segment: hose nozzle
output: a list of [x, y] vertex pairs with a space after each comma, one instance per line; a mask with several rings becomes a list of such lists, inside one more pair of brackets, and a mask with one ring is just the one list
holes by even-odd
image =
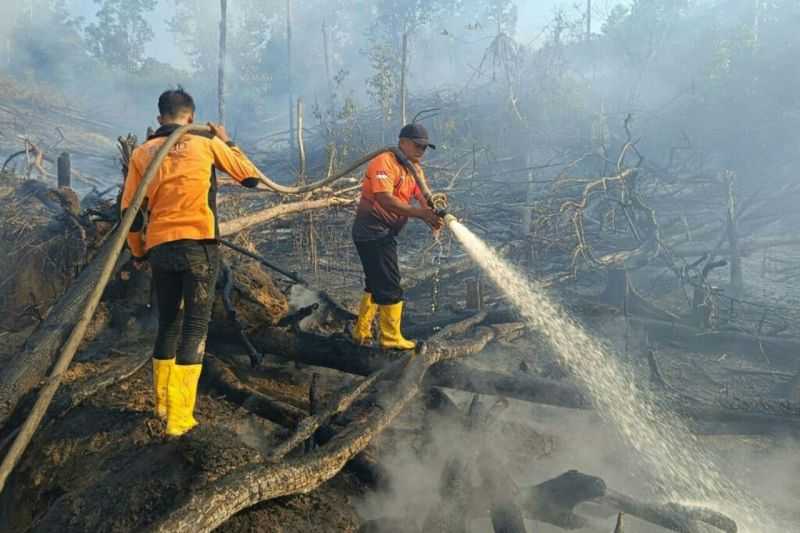
[[429, 203], [432, 208], [438, 217], [444, 217], [447, 215], [448, 205], [448, 200], [446, 194], [440, 192], [431, 194], [429, 198]]

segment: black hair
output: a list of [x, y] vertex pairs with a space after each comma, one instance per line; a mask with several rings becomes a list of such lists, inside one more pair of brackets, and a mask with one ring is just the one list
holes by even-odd
[[178, 85], [177, 89], [164, 91], [160, 96], [158, 102], [158, 107], [160, 116], [175, 117], [183, 113], [195, 111], [195, 105], [194, 100], [191, 95]]

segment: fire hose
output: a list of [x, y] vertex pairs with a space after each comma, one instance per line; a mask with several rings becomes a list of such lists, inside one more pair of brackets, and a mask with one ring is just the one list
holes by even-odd
[[442, 193], [433, 193], [427, 183], [417, 171], [416, 167], [412, 164], [399, 148], [393, 147], [389, 147], [381, 150], [379, 153], [387, 152], [392, 152], [398, 160], [412, 175], [421, 191], [429, 207], [441, 218], [445, 218], [448, 214], [448, 200], [446, 194]]
[[[53, 366], [49, 376], [40, 390], [34, 406], [21, 427], [8, 452], [0, 465], [0, 494], [9, 476], [23, 454], [44, 417], [53, 398], [86, 333], [87, 329], [113, 273], [131, 227], [144, 201], [149, 187], [169, 152], [182, 137], [189, 133], [207, 133], [211, 131], [208, 126], [191, 124], [176, 129], [158, 149], [143, 176], [128, 208], [106, 243], [105, 253], [94, 260], [100, 261], [99, 276], [83, 305], [83, 311], [71, 332]], [[390, 151], [396, 155], [403, 156], [397, 148], [389, 147], [377, 150], [359, 159], [343, 171], [313, 183], [295, 187], [278, 184], [259, 171], [258, 179], [269, 189], [280, 194], [305, 194], [329, 185], [355, 170], [380, 154]], [[412, 165], [403, 157], [400, 161], [410, 170], [430, 207], [439, 210], [440, 216], [446, 216], [447, 201], [444, 195], [433, 195], [425, 181], [420, 177]]]
[[[279, 184], [268, 177], [256, 168], [259, 174], [257, 177], [262, 184], [269, 189], [280, 194], [299, 195], [314, 191], [331, 184], [356, 170], [376, 157], [387, 152], [393, 153], [400, 163], [412, 174], [429, 206], [438, 216], [443, 217], [447, 214], [448, 202], [445, 193], [433, 193], [424, 179], [420, 176], [415, 167], [397, 147], [385, 147], [367, 154], [354, 162], [344, 170], [321, 180], [301, 186], [290, 186]], [[188, 125], [173, 133], [184, 130], [180, 136], [186, 133], [207, 133], [211, 131], [209, 127], [204, 125]]]

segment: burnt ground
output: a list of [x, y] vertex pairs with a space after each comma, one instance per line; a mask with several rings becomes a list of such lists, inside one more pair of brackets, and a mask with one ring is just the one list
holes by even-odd
[[[12, 531], [134, 531], [146, 526], [188, 493], [241, 465], [259, 461], [287, 430], [252, 414], [208, 387], [201, 390], [197, 411], [202, 427], [178, 442], [164, 440], [163, 425], [152, 416], [151, 374], [147, 363], [140, 370], [94, 395], [42, 426], [0, 501], [0, 529]], [[219, 529], [225, 531], [356, 531], [365, 520], [390, 516], [418, 522], [438, 503], [443, 467], [455, 452], [470, 454], [475, 444], [463, 439], [458, 428], [461, 420], [427, 415], [421, 400], [416, 402], [370, 447], [389, 478], [378, 489], [348, 470], [310, 494], [277, 499], [241, 512]], [[600, 306], [574, 306], [575, 317], [616, 346], [618, 356], [626, 358], [644, 384], [653, 378], [646, 352], [651, 350], [669, 389], [658, 393], [675, 398], [687, 397], [729, 407], [781, 409], [787, 398], [786, 384], [796, 369], [754, 353], [689, 349], [680, 343], [647, 339], [640, 331], [628, 330], [618, 309]], [[537, 483], [573, 468], [604, 477], [611, 487], [647, 498], [654, 493], [646, 475], [631, 466], [630, 451], [596, 414], [511, 402], [489, 434], [490, 443], [521, 486]], [[736, 432], [710, 431], [700, 438], [727, 458], [730, 468], [751, 475], [753, 492], [775, 505], [776, 513], [789, 514], [799, 507], [797, 482], [787, 472], [798, 466], [791, 458], [798, 446], [793, 433], [764, 433], [763, 428], [743, 436], [741, 425]], [[67, 377], [66, 389], [103, 371], [119, 357], [147, 357], [152, 338], [124, 316], [109, 310], [99, 314], [97, 339], [81, 354]], [[321, 374], [323, 395], [347, 379], [338, 372], [293, 364], [273, 355], [262, 371], [241, 371], [237, 377], [250, 388], [306, 411], [311, 373]], [[422, 283], [409, 293], [407, 328], [430, 333], [433, 325], [465, 316], [466, 279], [477, 275], [473, 269], [455, 277]], [[521, 372], [556, 379], [569, 379], [569, 373], [534, 332], [512, 342], [494, 345], [468, 364], [512, 375]], [[302, 274], [354, 311], [360, 292], [360, 276], [348, 243], [342, 245], [337, 264], [323, 264], [319, 271], [301, 270]], [[304, 303], [294, 301], [284, 282], [272, 284], [268, 277], [247, 290], [265, 299], [241, 297], [249, 321], [270, 321]], [[307, 265], [302, 248], [284, 227], [253, 236], [267, 255], [286, 265]], [[582, 277], [578, 286], [565, 287], [564, 294], [597, 295], [605, 280], [595, 274]], [[210, 350], [222, 359], [248, 363], [241, 346], [217, 343]], [[0, 332], [0, 342], [7, 344], [7, 357], [16, 352], [24, 333]], [[472, 399], [470, 394], [445, 391], [463, 415]], [[607, 532], [614, 517], [606, 513], [582, 531]], [[498, 292], [484, 283], [485, 301], [502, 305]], [[412, 253], [404, 259], [406, 270], [424, 263]], [[631, 531], [664, 531], [633, 521]], [[476, 518], [472, 531], [488, 531], [488, 521]], [[276, 296], [276, 285], [290, 294], [288, 304]], [[535, 531], [560, 531], [554, 526], [535, 523]], [[243, 264], [237, 271], [256, 281]]]
[[[207, 482], [246, 462], [262, 460], [259, 449], [269, 445], [269, 439], [278, 437], [281, 429], [214, 395], [200, 394], [196, 416], [203, 426], [188, 439], [165, 441], [164, 425], [152, 415], [151, 370], [146, 364], [141, 370], [121, 383], [104, 391], [41, 430], [14, 475], [13, 492], [5, 491], [3, 499], [4, 531], [118, 531], [135, 530], [147, 522], [146, 515], [157, 516], [193, 485]], [[350, 498], [361, 494], [364, 488], [351, 474], [343, 473], [329, 484], [310, 494], [277, 499], [240, 513], [220, 530], [231, 532], [262, 531], [309, 531], [308, 523], [315, 523], [315, 531], [356, 531], [360, 521], [349, 503]], [[113, 516], [97, 516], [87, 509], [98, 509], [92, 502], [98, 499], [115, 501]]]
[[[12, 492], [7, 491], [1, 500], [4, 531], [134, 531], [167, 509], [184, 494], [244, 463], [263, 460], [263, 454], [287, 431], [243, 409], [207, 388], [201, 390], [197, 411], [202, 427], [177, 443], [164, 440], [163, 425], [152, 416], [151, 368], [147, 363], [132, 376], [104, 390], [41, 429], [14, 476]], [[421, 402], [416, 402], [371, 447], [389, 475], [389, 485], [375, 488], [347, 470], [310, 494], [277, 499], [243, 511], [221, 527], [219, 531], [356, 531], [365, 520], [389, 516], [415, 517], [420, 522], [437, 498], [442, 467], [453, 452], [469, 446], [455, 439], [457, 420], [427, 416]], [[634, 494], [649, 495], [648, 480], [629, 465], [630, 455], [613, 432], [596, 415], [511, 401], [490, 438], [519, 484], [532, 484], [574, 468], [603, 477], [611, 486]], [[682, 394], [711, 401], [722, 397], [782, 399], [781, 386], [789, 372], [747, 373], [757, 366], [747, 355], [697, 353], [659, 343], [655, 352], [664, 379]], [[782, 437], [717, 434], [702, 437], [708, 445], [750, 464], [758, 477], [757, 494], [775, 490], [797, 495], [796, 483], [787, 476], [775, 479], [776, 449], [792, 450], [792, 441]], [[492, 348], [469, 362], [475, 367], [510, 373], [524, 371], [561, 380], [569, 374], [535, 334]], [[305, 408], [309, 374], [322, 373], [327, 391], [344, 378], [337, 372], [311, 367], [299, 367], [272, 357], [269, 372], [241, 373], [247, 385]], [[105, 350], [113, 356], [131, 352], [137, 341], [107, 330], [70, 370], [66, 385], [97, 373], [110, 363], [99, 355]], [[586, 324], [620, 340], [620, 315], [610, 311], [608, 315], [588, 314]], [[439, 314], [463, 304], [463, 284], [454, 282], [445, 286], [445, 298]], [[645, 382], [649, 376], [647, 361], [631, 342], [626, 356]], [[424, 323], [429, 303], [421, 290], [411, 308], [417, 326]], [[247, 360], [238, 345], [220, 344], [213, 349], [230, 360]], [[447, 390], [448, 395], [463, 412], [471, 400], [470, 394]], [[96, 500], [115, 501], [113, 514], [97, 515]], [[593, 527], [579, 531], [601, 532], [614, 517], [597, 517]], [[631, 519], [631, 531], [664, 531]], [[487, 519], [475, 519], [471, 526], [474, 532], [489, 530]], [[358, 292], [339, 291], [336, 297], [354, 304]], [[537, 531], [556, 532], [557, 527], [536, 523]]]

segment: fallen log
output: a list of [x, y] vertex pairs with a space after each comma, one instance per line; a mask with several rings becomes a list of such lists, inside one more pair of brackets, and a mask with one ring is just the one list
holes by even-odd
[[[345, 336], [325, 336], [304, 332], [292, 332], [279, 328], [260, 328], [250, 338], [261, 352], [276, 354], [305, 364], [330, 368], [353, 374], [366, 376], [384, 368], [394, 353], [367, 346], [356, 346]], [[425, 383], [425, 387], [440, 386], [460, 389], [483, 394], [500, 395], [522, 400], [572, 408], [587, 408], [591, 405], [585, 393], [572, 384], [521, 374], [510, 376], [492, 372], [475, 370], [459, 362], [440, 364], [433, 368]]]
[[729, 350], [739, 353], [765, 353], [771, 362], [778, 362], [794, 368], [798, 358], [795, 354], [800, 353], [800, 338], [785, 336], [766, 335], [760, 336], [738, 331], [707, 331], [692, 326], [684, 322], [661, 320], [639, 316], [629, 316], [628, 320], [646, 327], [651, 337], [656, 339], [660, 338], [684, 343], [693, 349], [704, 351], [709, 350], [716, 352], [723, 350]]
[[72, 191], [50, 189], [36, 180], [22, 181], [12, 180], [0, 195], [0, 209], [4, 222], [0, 235], [0, 269], [3, 273], [0, 285], [0, 328], [11, 331], [34, 329], [20, 353], [15, 350], [0, 357], [0, 427], [4, 424], [20, 398], [38, 385], [53, 361], [55, 351], [66, 336], [67, 330], [80, 312], [80, 298], [85, 297], [91, 287], [90, 279], [95, 273], [84, 268], [98, 248], [104, 253], [100, 244], [105, 233], [103, 224], [96, 225], [79, 216], [78, 198]]
[[461, 456], [456, 455], [447, 460], [440, 477], [438, 492], [440, 498], [436, 504], [431, 507], [423, 523], [422, 533], [467, 533], [468, 504], [469, 490], [467, 471], [467, 465]]
[[491, 520], [495, 533], [527, 533], [522, 513], [516, 502], [516, 496], [515, 492], [516, 486], [510, 474], [500, 460], [486, 449], [478, 456], [478, 468], [484, 481], [481, 490], [485, 493], [488, 500]]
[[487, 311], [481, 311], [470, 317], [465, 318], [455, 323], [448, 324], [439, 331], [430, 337], [429, 341], [441, 341], [455, 336], [462, 335], [475, 326], [484, 322], [488, 316]]
[[[769, 238], [746, 240], [739, 244], [738, 253], [743, 256], [747, 256], [758, 251], [778, 247], [792, 247], [800, 244], [800, 239], [797, 238], [776, 237]], [[690, 248], [676, 249], [672, 251], [672, 255], [676, 257], [683, 258], [697, 257], [709, 252], [711, 246], [704, 248]], [[731, 250], [727, 248], [723, 248], [716, 251], [715, 254], [721, 256], [726, 256], [731, 255]]]
[[448, 261], [447, 263], [440, 266], [432, 266], [411, 270], [404, 271], [403, 276], [403, 286], [406, 291], [411, 291], [436, 277], [443, 278], [455, 276], [469, 271], [476, 268], [473, 260], [467, 256], [462, 258]]
[[473, 368], [464, 362], [453, 361], [440, 364], [433, 368], [426, 378], [426, 385], [463, 390], [485, 395], [500, 396], [525, 401], [576, 409], [591, 409], [591, 401], [586, 392], [576, 385], [567, 382], [533, 376], [519, 372], [512, 375]]
[[270, 221], [295, 214], [334, 207], [348, 206], [355, 203], [355, 198], [344, 198], [336, 196], [313, 200], [306, 200], [276, 205], [253, 214], [242, 217], [232, 220], [220, 223], [220, 237], [226, 237], [231, 236], [244, 230]]
[[435, 533], [441, 531], [449, 533], [466, 533], [469, 510], [481, 509], [485, 512], [491, 505], [481, 493], [478, 498], [470, 485], [469, 467], [472, 460], [484, 443], [483, 406], [477, 394], [472, 399], [466, 415], [456, 408], [454, 418], [448, 421], [457, 423], [451, 429], [454, 440], [469, 443], [466, 447], [458, 446], [453, 448], [443, 467], [439, 482], [438, 491], [439, 499], [431, 505], [424, 521], [422, 533]]
[[[150, 361], [150, 348], [145, 348], [131, 353], [121, 354], [108, 359], [93, 372], [87, 376], [78, 378], [64, 385], [54, 398], [42, 423], [63, 417], [67, 413], [101, 391], [109, 388], [135, 374]], [[4, 451], [12, 439], [18, 434], [19, 430], [17, 423], [23, 421], [12, 418], [3, 430], [6, 435], [0, 442], [0, 452]], [[84, 368], [79, 368], [80, 373], [86, 372]]]
[[[0, 373], [0, 427], [5, 425], [22, 397], [39, 385], [48, 370], [53, 364], [56, 353], [66, 339], [71, 329], [83, 310], [83, 303], [96, 282], [100, 269], [100, 262], [96, 261], [85, 268], [49, 312], [46, 319], [40, 324], [25, 344], [24, 351], [9, 360]], [[99, 252], [98, 257], [107, 256], [112, 246], [108, 241]]]
[[392, 422], [405, 406], [419, 391], [427, 369], [439, 361], [467, 355], [479, 351], [495, 338], [495, 332], [488, 328], [479, 328], [471, 339], [446, 345], [430, 346], [418, 356], [407, 355], [408, 363], [397, 381], [391, 386], [371, 397], [371, 407], [361, 423], [351, 424], [330, 441], [310, 454], [301, 458], [286, 460], [279, 464], [261, 464], [247, 465], [201, 489], [193, 491], [176, 509], [147, 529], [156, 532], [210, 531], [241, 510], [257, 503], [282, 496], [310, 491], [335, 475], [349, 460], [366, 447], [369, 442]]
[[521, 498], [524, 511], [529, 518], [550, 523], [562, 528], [573, 529], [584, 527], [588, 524], [587, 520], [573, 512], [576, 506], [585, 502], [592, 502], [611, 507], [617, 511], [625, 513], [673, 531], [684, 533], [699, 533], [706, 530], [699, 526], [700, 522], [713, 526], [726, 533], [736, 533], [737, 525], [733, 520], [721, 513], [706, 508], [687, 506], [674, 503], [654, 504], [640, 501], [608, 488], [601, 478], [570, 470], [564, 474], [535, 486], [522, 489]]
[[[462, 320], [471, 314], [465, 311], [455, 311], [451, 310], [454, 314], [448, 318], [434, 319], [428, 319], [418, 324], [413, 316], [407, 317], [408, 326], [404, 328], [410, 338], [422, 338], [431, 337], [435, 335], [445, 328], [453, 324], [454, 320]], [[519, 312], [510, 307], [487, 309], [486, 318], [480, 323], [487, 325], [520, 322], [520, 316]]]
[[0, 493], [8, 477], [32, 438], [59, 386], [63, 376], [84, 338], [86, 331], [119, 259], [129, 231], [143, 203], [148, 187], [171, 149], [183, 135], [190, 131], [197, 130], [197, 126], [188, 125], [177, 129], [163, 144], [155, 154], [137, 189], [129, 207], [113, 234], [109, 238], [104, 249], [104, 253], [96, 258], [93, 263], [97, 269], [95, 276], [88, 280], [91, 284], [84, 299], [68, 302], [74, 305], [80, 304], [80, 312], [76, 314], [77, 322], [70, 322], [71, 331], [51, 369], [49, 379], [40, 390], [36, 402], [13, 444], [0, 465]]
[[329, 421], [336, 415], [345, 411], [363, 394], [375, 383], [397, 373], [405, 365], [405, 360], [398, 360], [355, 384], [346, 388], [329, 401], [325, 409], [302, 420], [297, 426], [293, 434], [277, 447], [268, 455], [267, 459], [274, 462], [281, 460], [289, 453], [305, 441], [313, 436], [318, 429]]
[[607, 490], [605, 482], [600, 478], [584, 474], [573, 469], [563, 474], [533, 487], [522, 489], [520, 496], [521, 505], [527, 517], [533, 519], [549, 523], [565, 529], [578, 529], [587, 526], [586, 519], [574, 513], [574, 509], [578, 504], [598, 498], [605, 495]]
[[304, 417], [303, 411], [286, 403], [275, 400], [241, 383], [236, 377], [233, 370], [218, 359], [211, 355], [207, 355], [204, 362], [203, 379], [209, 382], [214, 390], [251, 412], [287, 428], [294, 428]]
[[[89, 375], [75, 380], [64, 385], [54, 399], [48, 412], [47, 417], [51, 419], [60, 417], [101, 391], [109, 388], [127, 379], [135, 374], [150, 362], [152, 351], [149, 346], [140, 344], [138, 348], [134, 348], [128, 352], [119, 352], [97, 364], [98, 368]], [[76, 364], [78, 373], [87, 371], [80, 366], [92, 365], [91, 363]]]
[[723, 514], [704, 508], [686, 506], [674, 503], [660, 504], [655, 504], [640, 502], [621, 493], [608, 489], [605, 495], [597, 499], [600, 502], [608, 504], [620, 511], [673, 531], [684, 533], [700, 533], [705, 530], [697, 524], [701, 522], [712, 526], [726, 533], [737, 533], [737, 523]]
[[698, 401], [692, 404], [680, 404], [675, 407], [675, 412], [689, 420], [693, 432], [708, 435], [795, 435], [800, 435], [800, 414], [796, 412], [783, 414], [756, 411], [752, 408], [746, 409], [737, 409], [716, 405], [711, 405]]
[[[507, 402], [497, 402], [492, 408], [488, 409], [480, 402], [479, 396], [475, 395], [470, 405], [466, 422], [468, 431], [479, 434], [477, 440], [479, 444], [476, 463], [478, 471], [483, 482], [480, 488], [480, 499], [484, 501], [488, 508], [493, 528], [495, 533], [527, 533], [522, 513], [516, 501], [518, 488], [506, 466], [496, 455], [489, 446], [488, 436], [498, 415], [498, 411], [507, 408]], [[473, 505], [475, 500], [473, 495]]]

